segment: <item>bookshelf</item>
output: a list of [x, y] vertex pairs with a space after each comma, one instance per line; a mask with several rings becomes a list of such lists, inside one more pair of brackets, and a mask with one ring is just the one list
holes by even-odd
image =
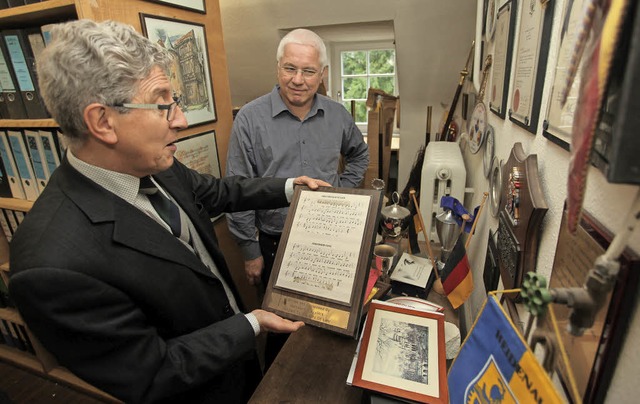
[[[120, 21], [131, 25], [139, 32], [143, 32], [140, 13], [166, 18], [196, 23], [204, 26], [209, 66], [215, 103], [216, 121], [187, 128], [180, 132], [180, 137], [215, 131], [221, 168], [226, 166], [226, 154], [232, 123], [232, 110], [227, 68], [218, 0], [205, 0], [206, 14], [174, 7], [169, 4], [140, 0], [44, 0], [38, 3], [0, 10], [0, 30], [41, 26], [47, 24], [83, 18], [101, 21], [110, 19]], [[0, 359], [63, 383], [107, 402], [119, 402], [117, 399], [83, 381], [64, 368], [59, 366], [51, 354], [46, 351], [28, 329], [16, 309], [10, 307], [0, 308], [0, 320], [23, 326], [33, 346], [33, 352], [26, 352], [15, 347], [0, 344]], [[12, 129], [57, 128], [57, 123], [52, 119], [0, 119], [0, 130]], [[0, 230], [0, 275], [7, 284], [9, 279], [9, 244], [4, 233]], [[28, 213], [34, 202], [13, 198], [0, 198], [0, 209], [8, 209]]]

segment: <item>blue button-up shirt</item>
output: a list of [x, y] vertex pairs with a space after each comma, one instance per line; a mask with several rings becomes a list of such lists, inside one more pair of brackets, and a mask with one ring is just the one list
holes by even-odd
[[[239, 175], [249, 177], [279, 177], [290, 178], [304, 175], [331, 183], [335, 187], [357, 187], [362, 181], [369, 162], [369, 152], [361, 132], [344, 106], [324, 96], [316, 94], [310, 111], [303, 121], [288, 110], [279, 93], [277, 84], [270, 93], [260, 97], [241, 108], [234, 121], [228, 152], [226, 170], [226, 176]], [[288, 208], [272, 210], [250, 211], [227, 214], [229, 228], [242, 249], [245, 259], [254, 259], [261, 255], [257, 239], [257, 230], [276, 235], [282, 232]], [[345, 167], [343, 173], [338, 173], [340, 155], [344, 156]]]

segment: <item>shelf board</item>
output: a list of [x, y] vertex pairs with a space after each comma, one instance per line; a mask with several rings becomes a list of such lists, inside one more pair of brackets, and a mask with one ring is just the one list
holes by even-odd
[[8, 362], [35, 372], [42, 373], [44, 372], [42, 364], [34, 355], [6, 345], [0, 345], [0, 357]]
[[20, 315], [15, 309], [11, 308], [0, 308], [0, 319], [2, 319], [13, 322], [13, 323], [24, 326], [25, 324]]
[[0, 198], [0, 208], [20, 211], [24, 212], [28, 212], [32, 207], [34, 202], [26, 200], [14, 198]]
[[62, 21], [70, 19], [71, 17], [76, 18], [76, 14], [75, 0], [48, 0], [37, 3], [0, 10], [0, 23], [4, 29], [9, 28], [42, 25], [58, 21]]
[[10, 128], [14, 127], [19, 128], [56, 128], [59, 126], [55, 120], [51, 119], [0, 119], [0, 127], [5, 128]]

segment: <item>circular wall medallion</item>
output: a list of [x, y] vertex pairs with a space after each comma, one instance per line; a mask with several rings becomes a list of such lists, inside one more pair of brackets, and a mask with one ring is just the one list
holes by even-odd
[[468, 130], [469, 138], [469, 149], [474, 155], [478, 152], [483, 143], [487, 127], [487, 110], [486, 105], [482, 102], [478, 102], [474, 108], [469, 124]]
[[497, 157], [494, 157], [492, 163], [491, 168], [491, 172], [489, 178], [490, 185], [489, 188], [489, 202], [491, 213], [493, 217], [498, 217], [499, 210], [502, 193], [502, 176], [501, 169], [502, 163], [498, 161]]

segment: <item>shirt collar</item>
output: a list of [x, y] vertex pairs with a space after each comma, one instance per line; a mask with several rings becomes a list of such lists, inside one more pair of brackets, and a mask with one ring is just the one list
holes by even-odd
[[[282, 99], [279, 92], [280, 88], [280, 85], [275, 85], [270, 95], [272, 110], [272, 118], [274, 118], [278, 115], [285, 111], [286, 111], [293, 115], [293, 114], [288, 108]], [[326, 100], [320, 96], [316, 93], [314, 97], [313, 103], [310, 111], [305, 120], [310, 118], [316, 115], [321, 110], [324, 114]]]
[[67, 149], [67, 154], [70, 165], [83, 175], [114, 194], [131, 203], [135, 200], [139, 189], [139, 178], [131, 175], [105, 169], [85, 162], [74, 156], [70, 149]]

